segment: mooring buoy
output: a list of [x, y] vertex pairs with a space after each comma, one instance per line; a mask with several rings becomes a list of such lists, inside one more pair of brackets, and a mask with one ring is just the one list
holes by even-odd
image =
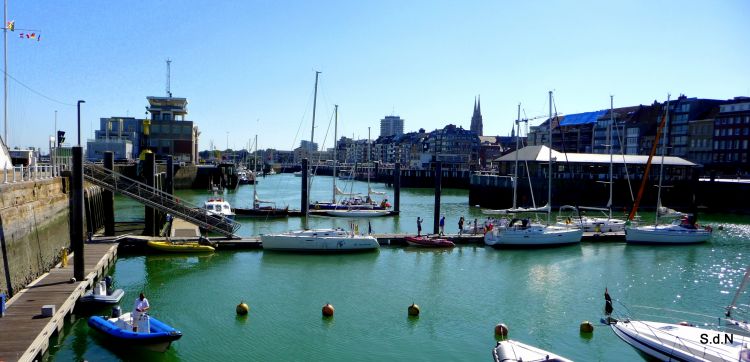
[[500, 323], [495, 326], [494, 332], [495, 330], [495, 335], [504, 339], [507, 338], [509, 331], [508, 327], [504, 324]]
[[414, 303], [408, 307], [408, 315], [411, 316], [419, 316], [420, 312], [420, 307]]
[[581, 322], [579, 329], [581, 331], [579, 332], [584, 334], [593, 333], [594, 329], [594, 328], [593, 324], [588, 321]]
[[334, 311], [335, 311], [334, 307], [329, 303], [326, 303], [322, 308], [322, 312], [323, 316], [329, 317], [334, 315]]
[[236, 306], [236, 313], [239, 315], [247, 315], [249, 311], [249, 306], [244, 301], [240, 301], [242, 302]]

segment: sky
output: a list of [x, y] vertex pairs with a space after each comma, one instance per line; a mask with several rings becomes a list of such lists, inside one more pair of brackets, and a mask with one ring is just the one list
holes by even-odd
[[[91, 139], [101, 117], [121, 116], [144, 117], [147, 96], [166, 95], [166, 59], [171, 59], [171, 93], [188, 99], [188, 116], [201, 130], [199, 149], [245, 148], [257, 133], [259, 148], [293, 149], [310, 136], [315, 70], [320, 71], [315, 141], [325, 147], [333, 145], [333, 104], [339, 104], [338, 135], [365, 139], [370, 126], [373, 139], [378, 137], [380, 118], [395, 114], [405, 120], [405, 132], [437, 129], [451, 123], [469, 129], [475, 96], [480, 96], [485, 135], [509, 135], [520, 103], [526, 118], [548, 115], [547, 91], [554, 91], [556, 112], [569, 114], [609, 108], [611, 94], [616, 108], [666, 100], [667, 95], [719, 99], [750, 95], [750, 48], [748, 44], [750, 4], [747, 0], [685, 1], [616, 0], [612, 1], [389, 1], [196, 1], [136, 0], [121, 2], [8, 0], [8, 17], [17, 27], [7, 38], [8, 108], [8, 146], [48, 148], [48, 139], [54, 133], [57, 110], [57, 128], [66, 131], [66, 143], [76, 143], [76, 100], [85, 100], [81, 110], [81, 139]], [[28, 28], [41, 35], [40, 42], [17, 37]]]

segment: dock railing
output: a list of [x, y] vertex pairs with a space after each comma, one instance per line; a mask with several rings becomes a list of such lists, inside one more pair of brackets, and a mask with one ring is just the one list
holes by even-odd
[[180, 199], [172, 195], [91, 162], [84, 162], [84, 176], [86, 181], [118, 194], [125, 196], [162, 212], [187, 221], [207, 230], [232, 238], [241, 225], [226, 217], [208, 213], [203, 208]]
[[60, 166], [44, 165], [34, 165], [26, 166], [20, 165], [22, 166], [16, 166], [8, 167], [3, 170], [0, 170], [3, 174], [0, 178], [1, 182], [5, 184], [14, 183], [34, 181], [49, 179], [60, 176], [61, 170]]

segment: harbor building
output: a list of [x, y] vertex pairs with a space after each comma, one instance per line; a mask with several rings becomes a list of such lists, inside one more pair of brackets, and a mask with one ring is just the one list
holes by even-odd
[[713, 129], [713, 142], [712, 146], [713, 154], [712, 159], [715, 169], [727, 175], [747, 175], [750, 171], [750, 147], [750, 97], [737, 97], [721, 106], [714, 120]]
[[404, 131], [404, 120], [397, 116], [387, 116], [380, 120], [380, 137], [395, 136], [403, 135]]
[[94, 139], [87, 142], [86, 156], [89, 161], [99, 161], [103, 159], [105, 152], [110, 151], [114, 153], [114, 159], [122, 161], [128, 161], [137, 159], [140, 150], [133, 145], [140, 145], [141, 125], [143, 121], [130, 117], [112, 117], [108, 118], [100, 118], [100, 129], [94, 131]]

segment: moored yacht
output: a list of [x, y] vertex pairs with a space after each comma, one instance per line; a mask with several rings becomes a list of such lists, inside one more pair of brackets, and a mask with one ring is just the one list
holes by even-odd
[[359, 235], [352, 231], [348, 231], [338, 228], [336, 229], [321, 229], [301, 230], [275, 234], [261, 235], [262, 246], [264, 250], [295, 251], [316, 251], [331, 252], [360, 251], [376, 249], [379, 247], [378, 241], [375, 237], [367, 235]]

